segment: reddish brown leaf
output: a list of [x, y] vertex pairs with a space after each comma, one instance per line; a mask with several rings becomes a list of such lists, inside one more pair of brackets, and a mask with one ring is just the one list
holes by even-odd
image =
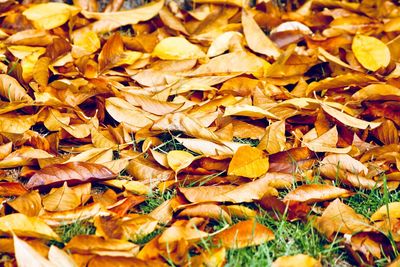
[[26, 185], [26, 187], [30, 189], [46, 187], [47, 186], [54, 186], [62, 184], [65, 180], [69, 185], [74, 184], [79, 184], [91, 181], [95, 181], [106, 180], [114, 178], [116, 175], [107, 168], [101, 165], [92, 163], [78, 162], [70, 162], [65, 164], [56, 164], [48, 166], [37, 172], [30, 179]]

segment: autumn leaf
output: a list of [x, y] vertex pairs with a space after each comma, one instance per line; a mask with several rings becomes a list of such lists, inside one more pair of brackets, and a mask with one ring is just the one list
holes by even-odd
[[271, 266], [274, 267], [281, 267], [285, 266], [290, 267], [300, 266], [309, 267], [322, 267], [321, 263], [314, 258], [308, 255], [300, 254], [296, 254], [298, 255], [288, 256], [282, 256], [273, 262]]
[[82, 183], [87, 182], [93, 180], [105, 180], [114, 178], [115, 174], [105, 167], [101, 165], [97, 164], [80, 162], [70, 162], [72, 163], [50, 165], [37, 172], [31, 177], [29, 181], [26, 185], [27, 188], [34, 188], [48, 186], [53, 186], [64, 182], [75, 183]]
[[285, 202], [295, 201], [302, 202], [311, 203], [333, 199], [340, 197], [347, 197], [351, 195], [351, 192], [348, 190], [329, 185], [308, 184], [310, 185], [302, 185], [291, 191], [283, 198]]
[[246, 38], [247, 43], [251, 49], [255, 52], [263, 54], [267, 56], [273, 57], [275, 58], [279, 57], [281, 53], [278, 47], [266, 36], [262, 30], [257, 24], [253, 17], [250, 15], [248, 11], [244, 9], [242, 12], [242, 18], [241, 16], [242, 21], [244, 34]]
[[338, 199], [337, 199], [332, 202], [329, 205], [324, 211], [321, 216], [316, 219], [314, 224], [318, 231], [324, 234], [327, 238], [331, 238], [334, 233], [337, 232], [348, 234], [352, 234], [361, 231], [369, 229], [369, 222], [366, 218], [361, 215], [357, 214], [352, 208], [347, 205], [343, 203]]
[[256, 178], [262, 175], [268, 171], [269, 164], [268, 159], [261, 150], [247, 146], [243, 146], [238, 149], [234, 155], [228, 169], [228, 175], [235, 175], [247, 177], [252, 178]]
[[169, 37], [162, 40], [156, 46], [153, 51], [152, 55], [164, 60], [178, 60], [195, 59], [204, 58], [205, 54], [199, 47], [191, 43], [182, 37]]
[[47, 30], [55, 28], [62, 25], [66, 22], [73, 16], [77, 15], [80, 11], [80, 8], [62, 3], [46, 3], [42, 4], [35, 5], [22, 12], [28, 19], [32, 21], [36, 28], [41, 29], [45, 29]]
[[15, 213], [0, 217], [0, 232], [10, 235], [13, 233], [20, 236], [27, 237], [31, 237], [42, 238], [52, 240], [60, 240], [59, 236], [42, 220], [36, 217], [29, 217], [23, 214], [19, 213]]
[[15, 235], [14, 236], [14, 243], [15, 257], [19, 266], [26, 266], [26, 267], [34, 265], [35, 266], [49, 266], [54, 267], [58, 265], [54, 264], [45, 258], [40, 254], [26, 242], [22, 240]]
[[241, 248], [250, 246], [259, 245], [275, 238], [274, 233], [270, 229], [265, 226], [258, 223], [254, 220], [246, 220], [238, 223], [214, 236], [213, 241], [217, 244], [219, 243], [223, 246], [227, 248]]
[[384, 68], [388, 66], [390, 62], [391, 58], [389, 49], [383, 42], [378, 39], [374, 37], [359, 34], [354, 37], [352, 45], [352, 49], [355, 55], [355, 56], [362, 66], [369, 70], [374, 71], [378, 70], [380, 68]]
[[9, 99], [9, 101], [32, 101], [32, 99], [27, 93], [27, 92], [20, 84], [16, 79], [6, 74], [0, 74], [0, 95], [5, 98]]

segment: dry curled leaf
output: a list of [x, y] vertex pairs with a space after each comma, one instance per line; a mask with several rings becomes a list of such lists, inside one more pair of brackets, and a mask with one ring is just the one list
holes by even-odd
[[92, 163], [78, 162], [72, 162], [64, 164], [56, 164], [48, 166], [37, 172], [31, 177], [26, 185], [26, 187], [30, 189], [35, 188], [49, 186], [54, 186], [58, 184], [62, 184], [66, 182], [70, 184], [77, 184], [95, 180], [106, 180], [114, 178], [116, 175], [107, 168], [101, 165]]
[[308, 185], [302, 185], [291, 191], [284, 197], [284, 202], [296, 201], [301, 202], [312, 203], [329, 200], [338, 198], [339, 197], [347, 197], [352, 195], [351, 191], [341, 188], [329, 185], [310, 184]]
[[246, 220], [238, 223], [214, 236], [213, 239], [214, 243], [220, 244], [224, 247], [229, 248], [241, 248], [251, 246], [259, 245], [275, 238], [274, 233], [270, 229], [263, 225], [258, 223], [254, 220]]

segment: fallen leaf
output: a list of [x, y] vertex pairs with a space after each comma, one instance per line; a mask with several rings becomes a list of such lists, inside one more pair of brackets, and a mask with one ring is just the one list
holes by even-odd
[[176, 60], [197, 59], [203, 58], [207, 55], [197, 46], [191, 43], [182, 37], [167, 37], [159, 42], [154, 49], [152, 55], [161, 59], [166, 60]]
[[65, 248], [73, 253], [88, 254], [93, 254], [103, 256], [113, 256], [132, 257], [136, 255], [139, 249], [138, 245], [134, 244], [130, 242], [121, 240], [113, 239], [106, 239], [102, 237], [90, 235], [79, 235], [74, 237], [67, 243]]
[[28, 94], [27, 92], [20, 84], [16, 79], [6, 74], [0, 74], [0, 96], [4, 97], [10, 101], [32, 101], [32, 99]]
[[76, 15], [80, 12], [80, 8], [62, 3], [44, 3], [40, 4], [34, 5], [23, 12], [23, 15], [28, 19], [32, 21], [36, 28], [49, 30], [60, 26], [67, 22], [70, 18]]
[[352, 208], [347, 205], [342, 203], [338, 198], [329, 204], [329, 205], [324, 211], [321, 216], [316, 218], [314, 224], [318, 231], [325, 235], [327, 238], [331, 238], [335, 232], [347, 234], [352, 234], [357, 232], [366, 230], [370, 228], [369, 224], [369, 220], [362, 216], [356, 213]]
[[251, 15], [246, 9], [243, 9], [241, 19], [242, 19], [243, 31], [248, 45], [254, 52], [259, 53], [275, 58], [279, 57], [281, 53], [279, 48], [268, 38]]
[[235, 175], [247, 177], [251, 178], [255, 178], [259, 177], [264, 174], [268, 171], [269, 164], [268, 157], [265, 156], [261, 150], [248, 146], [243, 146], [238, 149], [234, 155], [228, 169], [228, 175]]
[[301, 267], [322, 267], [321, 263], [314, 258], [308, 255], [302, 254], [296, 254], [298, 255], [288, 256], [282, 256], [277, 259], [272, 263], [271, 267], [294, 267], [296, 266]]
[[274, 239], [275, 238], [274, 234], [270, 229], [263, 225], [258, 223], [254, 220], [249, 220], [240, 222], [225, 230], [219, 233], [213, 237], [213, 242], [217, 244], [221, 244], [223, 247], [236, 249], [251, 246], [259, 245]]
[[59, 267], [77, 267], [77, 265], [70, 255], [69, 255], [64, 251], [60, 249], [54, 245], [52, 245], [49, 250], [48, 257], [50, 262]]
[[42, 201], [39, 193], [35, 190], [22, 195], [11, 201], [6, 203], [10, 206], [15, 210], [30, 217], [37, 216], [41, 210], [42, 208]]
[[47, 186], [53, 186], [67, 182], [71, 184], [82, 183], [94, 180], [106, 180], [114, 178], [115, 174], [102, 165], [90, 163], [78, 162], [70, 162], [72, 163], [60, 164], [56, 164], [48, 166], [37, 172], [32, 176], [26, 185], [26, 187], [30, 189], [35, 188]]
[[63, 186], [58, 188], [53, 189], [44, 197], [43, 198], [43, 205], [46, 210], [51, 211], [61, 211], [73, 209], [77, 207], [81, 204], [81, 200], [77, 194], [70, 188], [68, 187], [66, 182], [64, 182]]
[[60, 239], [58, 235], [42, 220], [36, 217], [29, 217], [23, 214], [19, 213], [15, 213], [4, 216], [0, 218], [0, 232], [10, 235], [13, 233], [20, 236], [27, 237], [33, 237], [59, 241]]
[[231, 202], [235, 203], [250, 202], [261, 199], [265, 195], [277, 195], [277, 190], [270, 185], [271, 179], [270, 175], [255, 180], [251, 182], [243, 184], [239, 186], [228, 185], [210, 186], [202, 186], [190, 188], [179, 188], [179, 192], [181, 192], [190, 202], [194, 203], [209, 202], [213, 201], [218, 202]]
[[353, 38], [352, 49], [355, 56], [362, 66], [371, 71], [376, 71], [380, 68], [385, 68], [389, 65], [391, 58], [389, 49], [383, 42], [378, 39], [374, 37], [358, 34]]
[[28, 267], [29, 266], [34, 266], [43, 267], [47, 266], [51, 267], [56, 266], [60, 266], [55, 264], [54, 264], [45, 258], [41, 255], [33, 248], [26, 242], [20, 239], [15, 235], [14, 236], [14, 244], [15, 256], [18, 266]]
[[325, 184], [326, 185], [314, 184], [302, 185], [291, 191], [283, 198], [284, 202], [296, 201], [300, 202], [311, 203], [325, 201], [338, 198], [339, 197], [348, 197], [352, 195], [351, 191], [337, 187]]

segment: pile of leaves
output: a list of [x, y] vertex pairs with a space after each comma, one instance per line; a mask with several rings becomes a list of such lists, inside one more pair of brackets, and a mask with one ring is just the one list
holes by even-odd
[[[298, 221], [310, 225], [329, 241], [340, 240], [343, 249], [353, 256], [353, 263], [372, 264], [383, 257], [396, 264], [397, 247], [400, 243], [400, 202], [388, 202], [371, 210], [369, 217], [358, 213], [345, 201], [361, 190], [379, 190], [387, 201], [400, 184], [400, 149], [399, 138], [400, 116], [400, 7], [393, 1], [364, 0], [359, 3], [329, 0], [314, 0], [295, 6], [290, 1], [282, 7], [274, 1], [258, 1], [252, 6], [244, 0], [195, 0], [191, 10], [184, 10], [174, 2], [154, 1], [132, 10], [119, 10], [123, 1], [113, 1], [105, 12], [97, 12], [94, 1], [76, 1], [75, 6], [62, 3], [20, 4], [10, 0], [0, 2], [0, 249], [2, 264], [28, 266], [223, 266], [229, 251], [270, 242], [276, 238], [273, 229], [258, 219], [261, 214], [267, 214], [277, 221]], [[320, 266], [325, 262], [324, 256], [302, 254], [275, 258], [272, 266]]]

